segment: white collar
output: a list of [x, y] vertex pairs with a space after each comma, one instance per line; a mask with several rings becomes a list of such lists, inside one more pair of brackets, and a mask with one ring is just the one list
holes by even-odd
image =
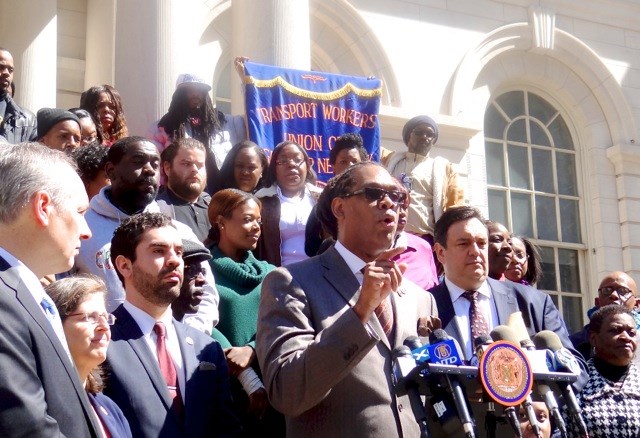
[[163, 322], [166, 328], [167, 338], [169, 338], [173, 332], [171, 329], [173, 319], [171, 309], [169, 306], [159, 320], [157, 320], [144, 311], [134, 305], [128, 301], [125, 300], [123, 304], [124, 308], [128, 311], [139, 327], [144, 336], [150, 336], [157, 321]]
[[365, 267], [366, 263], [348, 249], [338, 240], [334, 246], [336, 250], [344, 260], [347, 264], [352, 273], [356, 275], [361, 273], [361, 270]]
[[[466, 290], [458, 286], [445, 276], [445, 283], [449, 291], [452, 302], [454, 302], [462, 296], [466, 291]], [[484, 296], [489, 299], [491, 299], [491, 291], [488, 282], [485, 280], [482, 284], [477, 290], [479, 294]]]

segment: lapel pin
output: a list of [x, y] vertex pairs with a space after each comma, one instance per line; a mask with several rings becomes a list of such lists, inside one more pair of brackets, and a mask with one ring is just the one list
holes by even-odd
[[191, 337], [187, 336], [185, 339], [186, 343], [190, 345], [193, 345], [194, 343], [193, 339]]

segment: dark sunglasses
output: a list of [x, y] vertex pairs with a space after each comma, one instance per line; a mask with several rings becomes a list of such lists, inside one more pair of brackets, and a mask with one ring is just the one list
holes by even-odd
[[348, 193], [342, 196], [344, 198], [348, 198], [354, 196], [363, 194], [369, 202], [375, 202], [379, 203], [384, 200], [385, 197], [387, 197], [395, 204], [402, 204], [406, 201], [407, 197], [406, 193], [398, 191], [389, 191], [381, 188], [369, 187], [365, 187], [350, 193]]
[[187, 278], [194, 278], [198, 276], [200, 274], [205, 275], [205, 269], [203, 268], [201, 264], [188, 264], [184, 266], [184, 277]]

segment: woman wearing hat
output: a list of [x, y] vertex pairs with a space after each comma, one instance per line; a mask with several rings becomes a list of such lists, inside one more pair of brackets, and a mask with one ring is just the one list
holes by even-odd
[[433, 245], [433, 232], [434, 224], [443, 212], [450, 206], [462, 204], [464, 197], [464, 190], [457, 182], [457, 173], [453, 170], [450, 162], [442, 157], [432, 158], [429, 154], [431, 148], [438, 140], [438, 127], [435, 121], [426, 115], [411, 118], [403, 128], [403, 139], [408, 148], [408, 152], [395, 152], [385, 157], [383, 163], [392, 175], [411, 186], [411, 200], [406, 231], [423, 237]]

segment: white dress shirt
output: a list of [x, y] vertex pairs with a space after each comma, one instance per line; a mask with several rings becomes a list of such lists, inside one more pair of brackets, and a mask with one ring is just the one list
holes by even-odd
[[158, 321], [142, 310], [138, 308], [126, 300], [123, 305], [135, 321], [142, 332], [147, 345], [149, 348], [159, 367], [157, 351], [157, 336], [153, 329], [157, 321], [163, 322], [166, 328], [166, 348], [175, 366], [178, 379], [179, 388], [181, 393], [182, 399], [185, 404], [185, 384], [186, 379], [180, 346], [175, 328], [173, 324], [173, 318], [170, 306]]
[[[473, 356], [473, 339], [471, 339], [471, 331], [469, 317], [469, 313], [471, 302], [463, 296], [466, 291], [455, 284], [445, 276], [445, 283], [448, 289], [453, 304], [455, 315], [455, 321], [462, 337], [463, 345], [460, 347], [464, 349], [466, 358], [469, 359]], [[478, 289], [478, 302], [480, 309], [486, 319], [490, 332], [498, 323], [498, 316], [494, 300], [488, 283], [485, 281]]]

